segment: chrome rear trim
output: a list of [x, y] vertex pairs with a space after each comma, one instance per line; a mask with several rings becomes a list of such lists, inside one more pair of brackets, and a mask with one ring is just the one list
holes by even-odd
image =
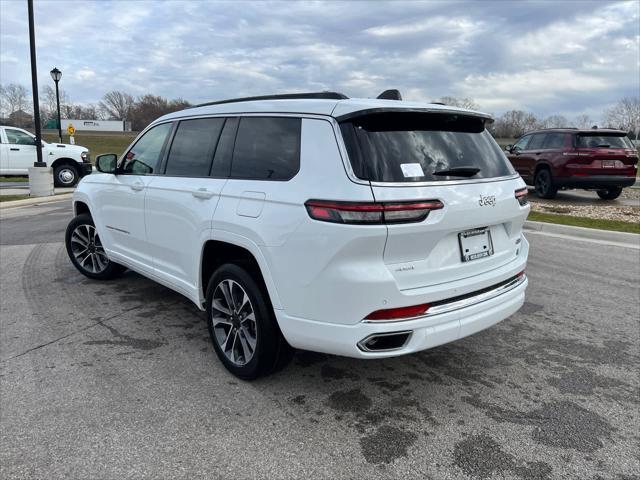
[[475, 296], [472, 291], [468, 296], [464, 295], [457, 301], [455, 296], [453, 299], [437, 302], [429, 308], [426, 314], [415, 317], [405, 318], [394, 320], [363, 320], [364, 323], [374, 323], [378, 324], [385, 323], [394, 323], [431, 317], [442, 314], [469, 307], [489, 300], [504, 294], [518, 287], [525, 282], [527, 277], [523, 274], [522, 276], [517, 276], [506, 283], [500, 284], [494, 288], [482, 291]]

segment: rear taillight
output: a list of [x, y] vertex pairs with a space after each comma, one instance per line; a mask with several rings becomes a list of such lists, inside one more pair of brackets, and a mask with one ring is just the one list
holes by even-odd
[[432, 200], [386, 203], [347, 202], [318, 200], [308, 200], [305, 205], [310, 217], [316, 220], [336, 223], [351, 224], [376, 224], [421, 222], [428, 217], [430, 210], [438, 210], [444, 207], [443, 203], [438, 200]]
[[375, 311], [366, 316], [364, 320], [382, 321], [401, 320], [413, 318], [422, 316], [426, 314], [431, 304], [420, 304], [420, 305], [380, 310]]
[[515, 197], [518, 201], [520, 205], [521, 206], [525, 206], [529, 203], [528, 200], [528, 190], [525, 186], [525, 188], [519, 189], [515, 191]]

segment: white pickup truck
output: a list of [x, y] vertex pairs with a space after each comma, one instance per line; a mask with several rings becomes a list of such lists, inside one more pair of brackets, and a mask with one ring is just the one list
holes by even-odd
[[[42, 141], [43, 162], [53, 169], [55, 187], [70, 187], [75, 185], [82, 176], [92, 173], [92, 168], [88, 148], [77, 145], [49, 143]], [[0, 126], [0, 176], [19, 176], [28, 175], [28, 168], [34, 165], [37, 157], [35, 141], [35, 136], [27, 131], [14, 127]]]

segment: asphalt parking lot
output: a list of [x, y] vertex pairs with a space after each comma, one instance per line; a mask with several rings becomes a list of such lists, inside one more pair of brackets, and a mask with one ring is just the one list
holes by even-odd
[[531, 233], [528, 298], [522, 310], [497, 326], [466, 339], [419, 354], [382, 361], [361, 361], [300, 351], [286, 371], [250, 384], [230, 376], [217, 360], [207, 334], [204, 315], [181, 296], [130, 271], [117, 281], [100, 283], [83, 278], [69, 263], [62, 240], [71, 211], [69, 200], [45, 205], [0, 211], [0, 478], [122, 479], [127, 478], [422, 478], [623, 479], [640, 478], [640, 261], [639, 250]]

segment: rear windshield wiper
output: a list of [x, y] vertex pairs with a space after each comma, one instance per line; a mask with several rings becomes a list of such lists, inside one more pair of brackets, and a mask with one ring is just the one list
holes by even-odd
[[436, 171], [433, 172], [433, 175], [440, 176], [450, 176], [471, 177], [479, 173], [481, 169], [476, 167], [456, 167], [454, 168]]

